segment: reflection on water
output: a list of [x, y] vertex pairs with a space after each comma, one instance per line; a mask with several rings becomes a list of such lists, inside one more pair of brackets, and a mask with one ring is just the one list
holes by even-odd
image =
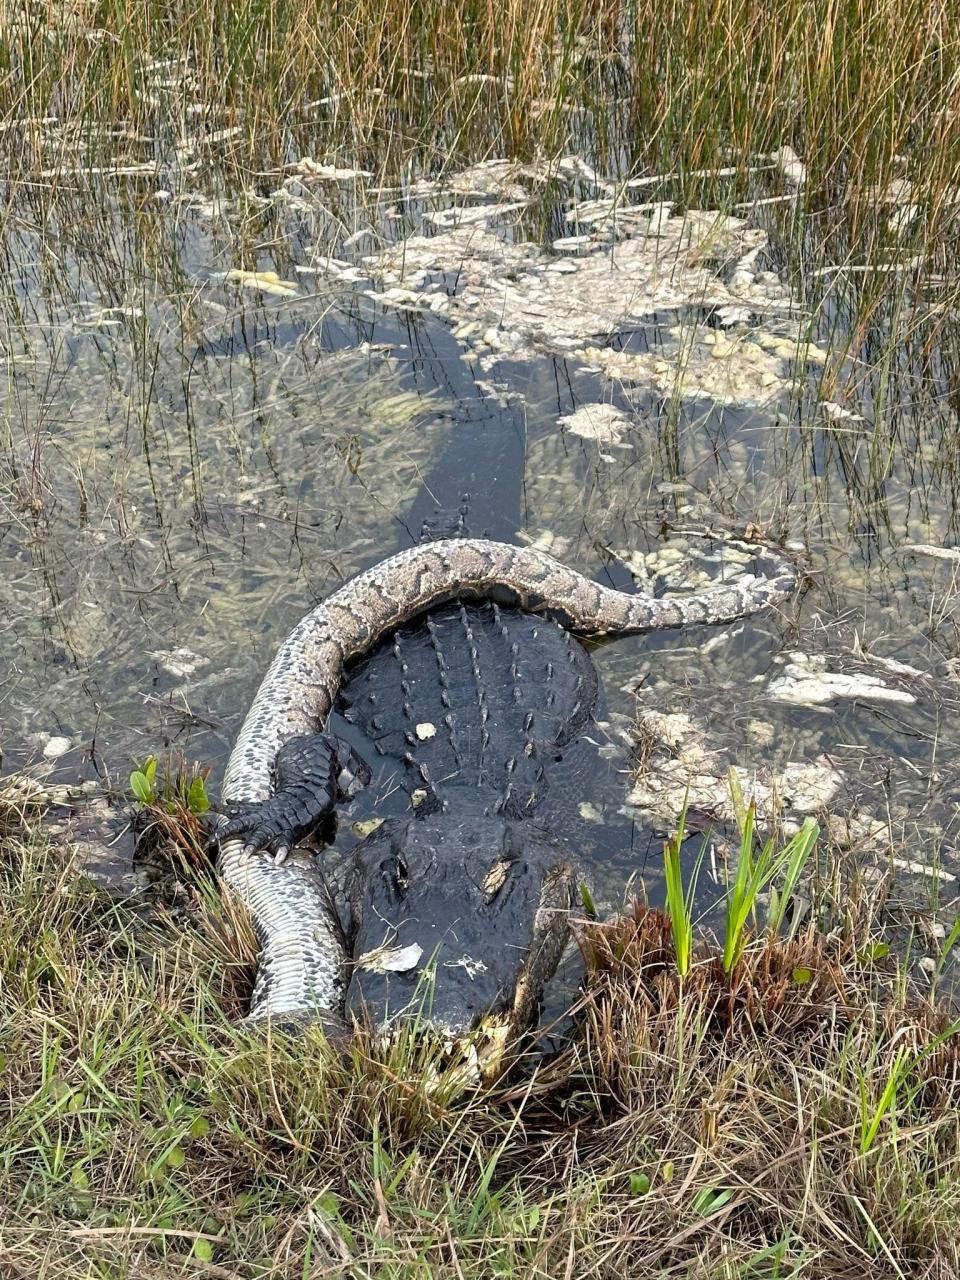
[[[585, 851], [600, 850], [612, 886], [647, 867], [649, 832], [624, 805], [638, 686], [645, 706], [691, 714], [710, 748], [749, 764], [828, 759], [844, 778], [849, 804], [892, 819], [894, 833], [951, 861], [957, 801], [958, 555], [935, 554], [958, 543], [954, 446], [959, 428], [948, 368], [936, 350], [919, 357], [903, 345], [878, 373], [863, 358], [836, 366], [829, 387], [811, 367], [760, 408], [664, 394], [663, 369], [649, 386], [609, 380], [585, 355], [511, 350], [420, 302], [380, 305], [362, 260], [376, 236], [332, 262], [318, 253], [318, 216], [297, 208], [246, 219], [238, 205], [184, 198], [115, 200], [101, 190], [86, 204], [63, 202], [39, 222], [25, 201], [6, 223], [2, 346], [7, 379], [0, 435], [0, 741], [7, 770], [44, 757], [58, 776], [124, 778], [132, 761], [173, 746], [220, 767], [270, 655], [296, 618], [348, 575], [417, 538], [423, 520], [465, 507], [470, 532], [545, 540], [570, 563], [624, 586], [644, 555], [663, 549], [667, 526], [758, 527], [801, 544], [810, 577], [795, 616], [759, 619], [715, 633], [631, 638], [596, 650], [607, 699], [591, 757], [568, 788]], [[823, 656], [833, 672], [874, 656], [907, 664], [919, 674], [912, 699], [888, 703], [857, 695], [814, 708], [770, 697], [786, 650]], [[721, 340], [702, 341], [711, 317], [682, 306], [625, 325], [612, 347], [678, 360], [688, 323], [706, 363]], [[616, 437], [578, 435], [558, 422], [597, 402], [621, 409]], [[229, 272], [239, 261], [289, 285], [264, 290]], [[440, 296], [483, 283], [449, 276], [449, 264], [427, 284]], [[377, 787], [357, 802], [356, 817], [377, 807]], [[398, 239], [398, 224], [370, 218], [372, 229]]]

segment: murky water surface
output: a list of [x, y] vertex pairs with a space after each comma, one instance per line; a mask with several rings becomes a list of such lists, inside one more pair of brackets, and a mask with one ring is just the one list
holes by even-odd
[[[575, 168], [552, 187], [549, 206], [529, 172], [468, 179], [385, 203], [348, 178], [276, 174], [257, 192], [213, 198], [183, 181], [172, 194], [147, 179], [106, 179], [36, 208], [25, 191], [5, 222], [2, 359], [6, 377], [0, 436], [0, 736], [5, 771], [32, 763], [58, 778], [125, 778], [133, 762], [171, 749], [214, 765], [216, 779], [270, 655], [296, 619], [352, 573], [417, 540], [424, 519], [447, 519], [465, 503], [469, 531], [537, 542], [587, 573], [625, 587], [638, 572], [648, 590], [672, 586], [702, 564], [703, 543], [685, 533], [707, 527], [788, 541], [809, 574], [800, 600], [781, 613], [722, 628], [626, 639], [595, 650], [606, 698], [589, 752], [564, 782], [565, 821], [610, 898], [634, 875], [658, 879], [659, 842], [678, 779], [696, 773], [697, 803], [722, 805], [728, 763], [776, 786], [787, 766], [830, 773], [826, 807], [846, 820], [852, 848], [893, 846], [956, 871], [958, 633], [957, 398], [936, 352], [918, 368], [905, 348], [884, 346], [882, 377], [843, 362], [836, 314], [812, 323], [778, 271], [777, 248], [759, 214], [737, 224], [699, 212], [695, 227], [664, 205], [637, 210], [634, 193], [611, 197]], [[627, 739], [638, 716], [638, 688], [653, 783], [633, 793]], [[389, 808], [387, 779], [379, 776], [349, 814], [355, 820]]]

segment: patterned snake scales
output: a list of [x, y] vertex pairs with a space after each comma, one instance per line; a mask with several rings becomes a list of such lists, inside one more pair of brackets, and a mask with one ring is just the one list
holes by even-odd
[[[393, 556], [354, 577], [304, 617], [281, 646], [257, 692], [228, 761], [222, 791], [225, 800], [259, 801], [271, 796], [275, 754], [289, 738], [322, 730], [334, 702], [347, 661], [369, 650], [386, 633], [436, 603], [463, 596], [481, 596], [506, 587], [522, 608], [559, 614], [575, 632], [585, 635], [624, 634], [693, 624], [729, 622], [776, 603], [792, 593], [797, 577], [792, 565], [776, 556], [775, 577], [746, 575], [684, 598], [656, 598], [622, 592], [597, 584], [540, 551], [482, 539], [451, 539], [418, 545]], [[337, 1011], [342, 998], [346, 957], [323, 881], [308, 858], [294, 857], [280, 867], [268, 855], [243, 856], [243, 839], [224, 840], [219, 853], [220, 876], [250, 912], [262, 948], [250, 1014], [251, 1019]]]

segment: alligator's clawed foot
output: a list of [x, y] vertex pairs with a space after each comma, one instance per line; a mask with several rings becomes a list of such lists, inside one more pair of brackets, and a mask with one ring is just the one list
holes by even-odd
[[276, 788], [273, 795], [262, 801], [226, 801], [218, 818], [210, 841], [213, 846], [235, 838], [244, 840], [244, 858], [261, 851], [271, 853], [279, 865], [285, 860], [291, 848], [307, 839], [339, 800], [349, 799], [371, 779], [369, 769], [346, 742], [333, 736], [318, 734], [300, 736], [288, 741], [278, 752], [274, 767]]
[[312, 804], [309, 797], [279, 793], [262, 802], [230, 802], [225, 804], [210, 838], [212, 845], [220, 846], [230, 839], [244, 839], [243, 857], [247, 858], [258, 852], [271, 853], [278, 864], [282, 864], [291, 848], [307, 838], [331, 807], [327, 797], [315, 797]]

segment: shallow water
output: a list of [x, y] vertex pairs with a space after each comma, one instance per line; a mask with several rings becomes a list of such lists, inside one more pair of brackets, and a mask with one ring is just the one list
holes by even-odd
[[[726, 761], [761, 770], [826, 758], [844, 782], [830, 807], [889, 821], [892, 843], [956, 871], [959, 552], [944, 559], [926, 551], [957, 546], [957, 404], [949, 371], [936, 354], [921, 365], [905, 349], [883, 345], [883, 371], [839, 363], [839, 390], [819, 386], [820, 365], [787, 361], [775, 395], [760, 405], [663, 390], [606, 380], [590, 347], [655, 355], [670, 368], [694, 348], [709, 368], [709, 309], [684, 303], [629, 318], [603, 343], [587, 333], [577, 350], [495, 348], [462, 331], [462, 315], [378, 301], [394, 282], [372, 258], [383, 234], [394, 245], [423, 228], [422, 213], [451, 207], [443, 192], [384, 221], [381, 207], [342, 197], [343, 229], [373, 228], [330, 266], [320, 215], [180, 192], [173, 200], [114, 183], [50, 206], [42, 223], [25, 201], [5, 224], [4, 361], [8, 378], [0, 434], [0, 745], [8, 771], [70, 745], [43, 769], [59, 779], [100, 776], [121, 785], [133, 762], [174, 749], [220, 770], [261, 675], [280, 640], [303, 612], [354, 572], [417, 540], [423, 520], [466, 506], [470, 532], [537, 541], [587, 573], [625, 587], [638, 557], [691, 547], [681, 531], [706, 525], [740, 531], [748, 524], [795, 544], [809, 576], [796, 607], [724, 628], [626, 639], [594, 651], [606, 694], [589, 761], [574, 771], [572, 830], [604, 898], [614, 900], [633, 877], [657, 884], [660, 824], [631, 808], [628, 740], [640, 706], [693, 717], [722, 791]], [[807, 706], [772, 696], [791, 652], [824, 656], [830, 672], [870, 674], [887, 688], [909, 687], [909, 701], [861, 693]], [[585, 404], [613, 403], [627, 422], [616, 442], [584, 438], [559, 424]], [[524, 245], [541, 225], [564, 225], [558, 212], [537, 223], [495, 222], [505, 243]], [[371, 786], [340, 828], [348, 846], [351, 821], [382, 811], [388, 787]], [[434, 295], [454, 298], [472, 285], [465, 275], [433, 274]], [[849, 418], [818, 407], [856, 383]], [[814, 324], [812, 340], [837, 343], [837, 312]], [[241, 262], [275, 278], [223, 280]], [[899, 681], [873, 657], [907, 664], [918, 673]], [[739, 331], [749, 337], [771, 327], [755, 315]], [[775, 238], [759, 266], [777, 270]], [[677, 569], [662, 555], [652, 571]], [[797, 302], [790, 323], [806, 323]]]

